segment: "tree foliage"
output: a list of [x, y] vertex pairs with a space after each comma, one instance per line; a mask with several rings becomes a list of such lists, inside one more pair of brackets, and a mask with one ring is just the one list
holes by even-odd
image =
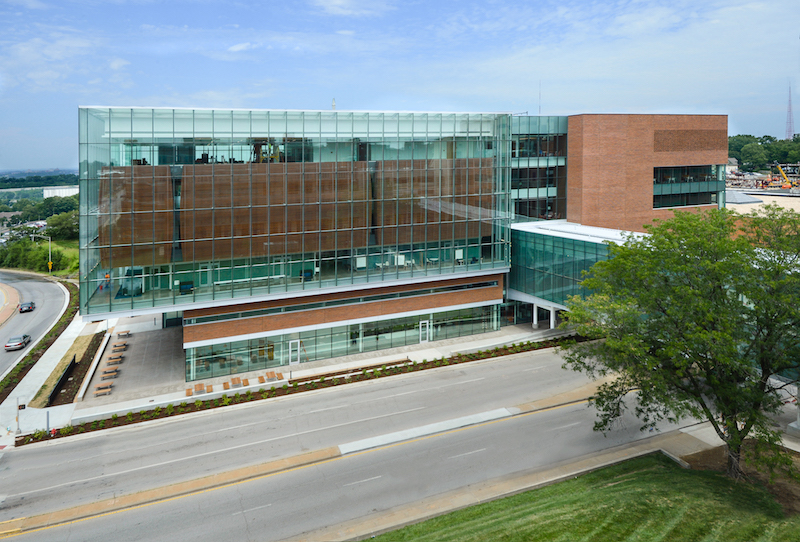
[[723, 209], [702, 213], [676, 213], [674, 218], [649, 226], [649, 235], [630, 236], [623, 245], [610, 245], [610, 259], [596, 264], [582, 284], [592, 293], [584, 298], [574, 297], [568, 304], [567, 322], [580, 334], [601, 340], [572, 345], [565, 350], [565, 366], [598, 377], [617, 374], [617, 379], [600, 386], [592, 401], [600, 413], [594, 429], [605, 431], [629, 408], [643, 423], [642, 429], [652, 428], [661, 420], [677, 421], [688, 416], [708, 420], [728, 448], [728, 473], [738, 478], [743, 440], [755, 438], [756, 461], [769, 467], [789, 464], [778, 445], [780, 437], [768, 416], [782, 408], [782, 391], [790, 381], [797, 380], [800, 363], [800, 215], [771, 205], [744, 217]]
[[54, 239], [69, 240], [73, 240], [78, 239], [79, 229], [79, 219], [77, 210], [70, 211], [54, 215], [47, 219], [47, 227], [45, 234], [50, 236]]
[[729, 156], [737, 159], [742, 170], [753, 171], [767, 169], [772, 163], [800, 163], [800, 134], [796, 134], [791, 140], [779, 140], [771, 136], [756, 137], [751, 135], [740, 135], [730, 136], [728, 140], [729, 148]]

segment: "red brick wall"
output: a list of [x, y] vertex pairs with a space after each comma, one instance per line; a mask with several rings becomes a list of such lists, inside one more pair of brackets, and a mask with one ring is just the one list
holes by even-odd
[[[335, 299], [383, 294], [399, 290], [418, 290], [426, 288], [497, 280], [498, 286], [491, 288], [477, 288], [422, 296], [383, 300], [355, 305], [300, 311], [189, 326], [183, 327], [183, 339], [185, 343], [254, 333], [279, 332], [283, 329], [323, 324], [332, 324], [357, 318], [368, 318], [421, 310], [437, 310], [456, 305], [501, 300], [503, 295], [503, 274], [493, 276], [458, 279], [392, 287], [377, 288], [358, 292], [346, 292], [303, 298], [303, 302], [312, 303]], [[232, 306], [221, 308], [186, 311], [183, 317], [188, 318], [206, 315], [257, 309], [272, 306], [289, 306], [293, 304], [291, 299]]]
[[[727, 115], [578, 115], [569, 117], [568, 140], [567, 220], [586, 225], [644, 232], [643, 226], [658, 218], [670, 218], [674, 212], [670, 209], [653, 209], [653, 167], [726, 164], [728, 159], [727, 144]], [[681, 208], [687, 210], [716, 208], [716, 205]]]

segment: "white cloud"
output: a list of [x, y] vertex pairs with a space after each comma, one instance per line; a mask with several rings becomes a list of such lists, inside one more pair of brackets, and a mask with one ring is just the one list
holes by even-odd
[[312, 4], [320, 8], [325, 12], [331, 15], [346, 16], [369, 16], [378, 15], [394, 8], [385, 0], [311, 0]]
[[350, 36], [354, 35], [356, 33], [352, 30], [340, 30], [336, 31], [336, 33], [341, 35]]
[[109, 64], [109, 67], [113, 70], [119, 70], [126, 66], [130, 64], [130, 62], [126, 60], [118, 58], [114, 58]]
[[256, 48], [258, 46], [249, 42], [241, 43], [232, 46], [227, 49], [227, 51], [232, 52], [237, 52], [244, 51]]
[[27, 9], [46, 9], [48, 8], [47, 4], [39, 0], [6, 0], [7, 3], [14, 6], [20, 6]]

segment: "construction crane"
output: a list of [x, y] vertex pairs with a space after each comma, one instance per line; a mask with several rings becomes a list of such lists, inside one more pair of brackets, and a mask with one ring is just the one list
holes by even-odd
[[779, 163], [775, 162], [773, 165], [777, 168], [784, 181], [782, 188], [792, 188], [796, 186], [787, 176], [783, 169]]

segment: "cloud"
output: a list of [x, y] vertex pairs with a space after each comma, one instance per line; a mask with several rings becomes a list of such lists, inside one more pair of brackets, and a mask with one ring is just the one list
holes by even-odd
[[227, 51], [232, 52], [237, 52], [244, 51], [256, 48], [258, 46], [249, 42], [241, 43], [232, 46], [227, 49]]
[[321, 8], [326, 14], [341, 16], [372, 16], [379, 15], [394, 8], [386, 0], [311, 0], [311, 4]]
[[27, 9], [46, 9], [49, 7], [45, 3], [39, 0], [6, 0], [6, 4], [7, 3], [14, 6], [20, 6]]
[[354, 35], [356, 33], [352, 30], [340, 30], [336, 31], [336, 33], [341, 35], [350, 36]]
[[113, 70], [119, 70], [126, 66], [130, 64], [130, 62], [126, 60], [118, 58], [114, 58], [109, 64], [109, 67]]

